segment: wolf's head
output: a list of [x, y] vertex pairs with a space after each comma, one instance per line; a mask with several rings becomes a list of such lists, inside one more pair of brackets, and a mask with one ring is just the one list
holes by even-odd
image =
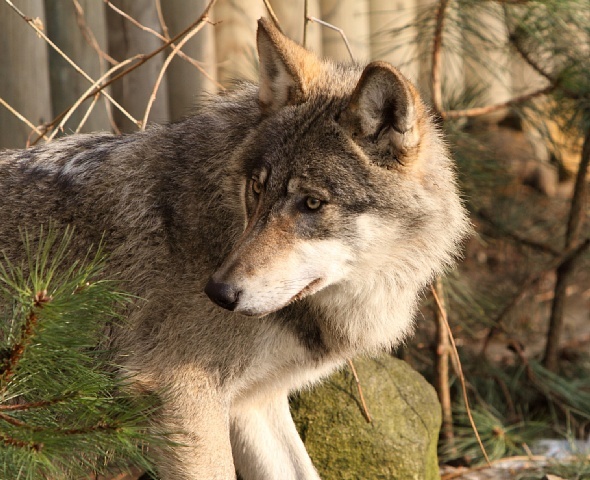
[[259, 23], [257, 39], [260, 62], [260, 83], [258, 92], [260, 123], [245, 134], [243, 146], [232, 162], [241, 181], [232, 187], [241, 191], [245, 223], [243, 233], [223, 263], [210, 279], [205, 291], [214, 302], [227, 309], [250, 315], [265, 315], [304, 297], [346, 304], [348, 300], [367, 298], [373, 289], [386, 290], [388, 295], [413, 299], [426, 282], [452, 262], [467, 228], [465, 213], [455, 187], [454, 175], [446, 149], [416, 89], [396, 68], [384, 62], [374, 62], [365, 67], [336, 65], [323, 61], [282, 35], [269, 21], [262, 19]]

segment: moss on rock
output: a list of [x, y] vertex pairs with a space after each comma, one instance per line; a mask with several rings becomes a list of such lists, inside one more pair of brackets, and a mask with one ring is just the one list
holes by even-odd
[[430, 384], [406, 363], [390, 356], [377, 359], [360, 358], [354, 361], [372, 423], [368, 424], [363, 416], [358, 391], [354, 377], [348, 366], [311, 391], [303, 392], [292, 399], [291, 407], [294, 420], [309, 453], [323, 480], [382, 479], [411, 480], [430, 480], [439, 479], [437, 452], [438, 435], [441, 423], [441, 412], [436, 393]]

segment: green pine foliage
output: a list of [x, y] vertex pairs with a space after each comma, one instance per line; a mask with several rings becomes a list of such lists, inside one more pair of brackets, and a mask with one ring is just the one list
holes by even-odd
[[112, 323], [124, 321], [116, 314], [130, 299], [118, 290], [113, 282], [101, 278], [104, 260], [100, 252], [84, 259], [71, 261], [68, 252], [74, 233], [68, 229], [61, 238], [53, 227], [41, 232], [35, 241], [27, 234], [23, 234], [23, 247], [28, 259], [21, 265], [0, 256], [0, 479], [30, 480], [42, 478], [61, 479], [81, 479], [89, 475], [134, 465], [150, 469], [144, 454], [148, 439], [145, 428], [147, 417], [154, 408], [154, 402], [151, 398], [134, 399], [124, 391], [125, 382], [116, 373], [116, 368], [109, 360], [104, 333]]

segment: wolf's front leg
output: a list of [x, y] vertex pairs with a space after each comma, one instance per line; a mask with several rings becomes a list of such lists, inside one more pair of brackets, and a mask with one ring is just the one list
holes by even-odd
[[161, 480], [235, 480], [236, 476], [232, 455], [229, 431], [229, 414], [226, 400], [206, 382], [202, 382], [197, 388], [195, 384], [179, 384], [172, 386], [164, 399], [158, 423], [157, 429], [167, 433], [173, 444], [156, 450], [156, 458], [158, 473]]
[[243, 480], [319, 480], [319, 476], [314, 468], [296, 429], [290, 414], [287, 395], [283, 394], [274, 398], [260, 401], [260, 397], [256, 400], [241, 403], [231, 409], [230, 424], [231, 442], [235, 465], [240, 475]]

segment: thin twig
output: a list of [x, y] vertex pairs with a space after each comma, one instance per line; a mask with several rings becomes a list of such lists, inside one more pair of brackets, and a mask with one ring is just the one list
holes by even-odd
[[352, 360], [349, 359], [348, 362], [354, 377], [359, 395], [362, 407], [362, 412], [365, 419], [368, 423], [372, 423], [372, 418], [368, 410], [364, 397], [359, 377], [358, 376]]
[[269, 0], [263, 0], [263, 2], [269, 15], [275, 26], [282, 34], [284, 32], [281, 28], [280, 23], [271, 5], [270, 4]]
[[[6, 3], [32, 28], [36, 31], [38, 35], [58, 53], [79, 73], [90, 82], [94, 84], [94, 80], [69, 57], [53, 42], [45, 34], [35, 23], [32, 19], [28, 17], [14, 5], [11, 0], [5, 0]], [[134, 123], [138, 124], [138, 121], [106, 92], [102, 93], [126, 116]]]
[[491, 465], [490, 461], [475, 424], [469, 404], [464, 374], [463, 373], [459, 355], [446, 314], [435, 289], [431, 284], [431, 290], [441, 314], [441, 318], [445, 324], [453, 350], [455, 358], [455, 366], [459, 372], [457, 372], [462, 388], [462, 392], [466, 410], [473, 430], [483, 455], [488, 465]]
[[503, 322], [507, 316], [518, 303], [525, 297], [527, 292], [546, 275], [550, 272], [557, 270], [564, 264], [575, 261], [590, 245], [590, 237], [575, 246], [567, 249], [566, 251], [547, 265], [544, 269], [532, 273], [523, 281], [517, 293], [492, 322], [492, 326], [485, 339], [481, 350], [480, 355], [484, 355], [491, 340], [496, 333], [504, 331]]
[[[189, 32], [200, 22], [203, 17], [207, 17], [210, 10], [213, 7], [217, 0], [210, 0], [210, 1], [202, 14], [198, 19], [171, 39], [153, 51], [148, 54], [134, 57], [139, 59], [137, 62], [104, 83], [98, 86], [85, 97], [84, 100], [93, 96], [97, 93], [102, 91], [113, 83], [141, 66], [148, 61]], [[71, 110], [68, 108], [62, 112], [47, 125], [51, 126], [58, 122]], [[38, 138], [32, 143], [34, 144], [41, 138]], [[139, 124], [138, 120], [134, 120], [134, 123]]]
[[5, 445], [12, 447], [27, 448], [39, 452], [43, 448], [43, 444], [39, 443], [30, 442], [19, 440], [4, 434], [0, 432], [0, 441]]
[[89, 117], [95, 106], [100, 97], [100, 94], [96, 94], [93, 99], [89, 107], [80, 122], [78, 126], [75, 130], [75, 133], [79, 133], [83, 127]]
[[5, 362], [3, 370], [0, 379], [0, 384], [2, 384], [2, 388], [0, 392], [4, 392], [12, 379], [24, 354], [26, 349], [30, 343], [33, 334], [38, 322], [38, 317], [35, 311], [34, 307], [32, 307], [26, 316], [25, 321], [21, 328], [20, 337], [11, 347], [10, 354]]
[[47, 140], [45, 133], [38, 129], [38, 127], [34, 125], [26, 118], [11, 106], [0, 96], [0, 104], [6, 108], [15, 116], [24, 123], [36, 133], [41, 138]]
[[[109, 7], [122, 16], [138, 28], [157, 37], [159, 39], [164, 42], [168, 42], [171, 40], [166, 30], [165, 36], [155, 30], [142, 24], [134, 18], [114, 5], [110, 0], [103, 0]], [[217, 88], [224, 89], [224, 87], [215, 80], [199, 63], [199, 62], [181, 51], [177, 51], [178, 56], [188, 62], [196, 68], [209, 80], [215, 84]], [[176, 43], [172, 42], [168, 45], [174, 48]], [[161, 21], [163, 22], [163, 17]]]
[[437, 278], [434, 288], [439, 292], [440, 306], [435, 310], [437, 343], [435, 368], [436, 374], [436, 388], [442, 409], [442, 435], [448, 444], [452, 446], [454, 442], [453, 421], [449, 381], [449, 358], [450, 352], [449, 337], [442, 318], [442, 312], [441, 308], [444, 309], [446, 315], [446, 307], [443, 294], [443, 287], [441, 279]]
[[529, 247], [551, 255], [557, 257], [561, 256], [563, 252], [552, 247], [552, 246], [526, 238], [518, 234], [507, 229], [503, 226], [499, 224], [486, 212], [482, 210], [478, 212], [478, 216], [493, 227], [493, 232], [490, 236], [502, 235], [511, 238], [517, 242]]
[[514, 33], [509, 34], [509, 42], [514, 47], [517, 52], [526, 63], [541, 76], [548, 80], [550, 84], [558, 88], [568, 97], [572, 99], [579, 99], [579, 94], [562, 86], [559, 78], [555, 78], [537, 63], [522, 46], [518, 40], [518, 36]]
[[[112, 65], [117, 65], [119, 62], [105, 52], [101, 47], [96, 37], [86, 22], [85, 13], [78, 0], [71, 0], [73, 1], [77, 24], [87, 43], [94, 49], [98, 56], [100, 69], [100, 74], [102, 75], [106, 69], [105, 61]], [[112, 105], [105, 96], [102, 96], [104, 103], [109, 123], [113, 131], [118, 134], [121, 133], [114, 119]]]
[[118, 64], [119, 62], [109, 55], [100, 46], [96, 37], [86, 22], [84, 10], [78, 0], [72, 0], [74, 7], [76, 19], [79, 28], [86, 41], [97, 53], [100, 59], [106, 61], [112, 65]]
[[207, 15], [201, 18], [202, 21], [199, 23], [176, 44], [173, 49], [164, 62], [161, 69], [147, 104], [142, 123], [142, 130], [145, 130], [150, 111], [155, 100], [158, 88], [169, 65], [173, 58], [188, 41], [199, 32], [208, 20]]
[[[59, 131], [62, 131], [65, 124], [77, 108], [89, 97], [88, 93], [95, 90], [97, 86], [101, 84], [102, 81], [118, 70], [119, 70], [138, 58], [140, 55], [136, 55], [114, 66], [104, 74], [85, 91], [67, 111], [63, 116], [58, 126], [53, 131], [49, 137], [51, 141]], [[98, 91], [94, 96], [99, 95]]]
[[306, 17], [308, 21], [318, 23], [321, 25], [336, 31], [340, 34], [345, 44], [351, 59], [354, 63], [355, 59], [347, 38], [343, 30], [329, 23], [319, 19], [315, 17]]
[[167, 25], [165, 21], [163, 12], [160, 0], [155, 0], [156, 9], [160, 25], [161, 26], [163, 35], [168, 39], [170, 38], [169, 31]]
[[27, 411], [32, 409], [48, 407], [68, 400], [74, 396], [70, 395], [49, 400], [45, 400], [34, 402], [6, 405], [0, 405], [0, 412], [13, 411]]
[[445, 12], [450, 0], [441, 0], [436, 15], [436, 24], [433, 38], [432, 55], [431, 83], [432, 95], [432, 99], [434, 107], [439, 114], [443, 111], [442, 100], [442, 90], [440, 73], [441, 69], [441, 58], [442, 38], [445, 16]]
[[474, 117], [484, 115], [516, 105], [523, 103], [540, 96], [547, 95], [556, 89], [558, 85], [552, 84], [550, 85], [535, 91], [515, 97], [509, 100], [497, 104], [460, 110], [440, 111], [440, 113], [443, 119], [461, 118]]

